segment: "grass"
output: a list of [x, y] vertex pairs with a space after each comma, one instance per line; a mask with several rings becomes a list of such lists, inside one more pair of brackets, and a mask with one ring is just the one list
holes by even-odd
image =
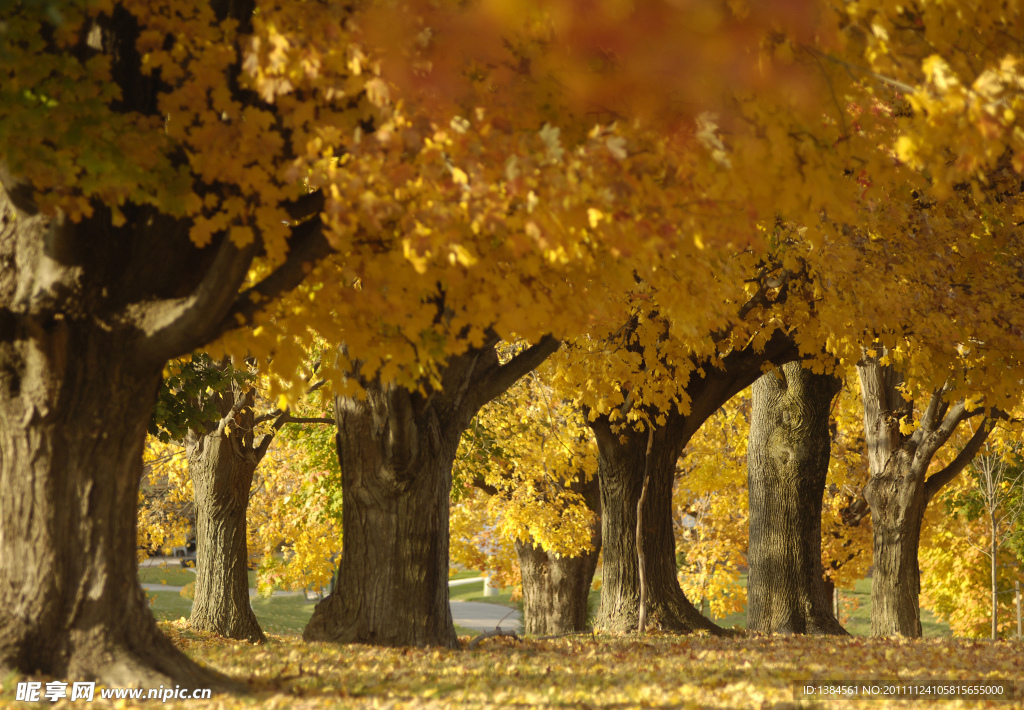
[[[265, 632], [285, 635], [301, 634], [311, 616], [316, 602], [308, 601], [302, 596], [256, 598], [251, 600], [251, 605], [261, 627]], [[151, 610], [158, 621], [175, 621], [183, 617], [188, 618], [191, 613], [192, 602], [176, 592], [168, 591], [150, 592], [146, 593], [150, 601]]]
[[[287, 635], [301, 634], [312, 614], [317, 601], [308, 601], [302, 596], [274, 596], [267, 598], [256, 598], [251, 600], [252, 607], [262, 629], [268, 633]], [[190, 617], [192, 602], [174, 591], [148, 591], [147, 595], [154, 615], [158, 621], [172, 621]], [[453, 587], [451, 599], [491, 603], [521, 609], [521, 605], [511, 601], [511, 590], [503, 590], [498, 596], [483, 597], [483, 582]], [[178, 569], [153, 567], [140, 569], [140, 582], [181, 586], [196, 579], [194, 573]], [[476, 636], [480, 632], [456, 625], [456, 633], [460, 636]], [[468, 578], [481, 575], [477, 572], [467, 571], [454, 578]], [[255, 587], [255, 573], [250, 571], [250, 585]]]
[[[843, 602], [855, 601], [848, 618], [842, 619], [844, 628], [854, 636], [870, 636], [871, 598], [870, 600], [871, 581], [868, 577], [856, 583], [853, 590], [841, 590], [840, 595]], [[948, 625], [937, 620], [931, 611], [922, 608], [921, 613], [922, 630], [924, 638], [936, 638], [951, 637], [952, 633]], [[746, 609], [720, 619], [711, 618], [719, 625], [725, 628], [739, 627], [746, 628], [747, 620]], [[742, 573], [735, 584], [746, 587], [747, 575]]]
[[[172, 586], [183, 586], [196, 580], [195, 572], [168, 565], [162, 566], [140, 567], [138, 575], [140, 583], [161, 584]], [[256, 587], [256, 572], [251, 569], [248, 573], [250, 589]]]

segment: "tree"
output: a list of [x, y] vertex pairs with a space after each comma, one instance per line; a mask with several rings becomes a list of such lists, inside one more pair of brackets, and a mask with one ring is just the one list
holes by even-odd
[[[186, 451], [196, 513], [197, 576], [190, 625], [198, 629], [253, 642], [266, 641], [250, 605], [248, 570], [250, 561], [247, 516], [255, 472], [284, 424], [332, 424], [334, 419], [322, 417], [299, 417], [282, 409], [256, 414], [261, 402], [258, 373], [254, 361], [237, 368], [227, 358], [216, 363], [206, 354], [194, 354], [170, 364], [151, 427], [162, 439], [179, 438]], [[324, 384], [322, 380], [308, 388], [313, 393]]]
[[748, 591], [748, 628], [767, 633], [801, 633], [842, 635], [846, 633], [833, 614], [831, 597], [822, 566], [822, 501], [825, 490], [831, 444], [830, 419], [831, 406], [843, 383], [832, 374], [816, 374], [799, 363], [787, 363], [777, 370], [763, 375], [754, 385], [748, 456], [750, 503], [750, 531]]
[[870, 506], [874, 535], [874, 571], [872, 577], [872, 634], [921, 637], [919, 601], [920, 579], [918, 551], [923, 515], [930, 501], [969, 464], [983, 444], [992, 426], [992, 420], [985, 417], [967, 442], [950, 462], [937, 472], [926, 475], [933, 457], [951, 438], [959, 425], [973, 416], [984, 415], [985, 409], [971, 409], [967, 400], [947, 402], [947, 385], [942, 385], [931, 391], [916, 427], [912, 422], [913, 400], [904, 397], [904, 379], [894, 365], [882, 363], [883, 355], [868, 351], [858, 365], [864, 408], [864, 423], [871, 477], [863, 493]]
[[[251, 3], [197, 3], [182, 7], [73, 3], [62, 5], [58, 21], [36, 4], [5, 5], [0, 50], [4, 58], [0, 139], [0, 361], [4, 362], [0, 383], [0, 499], [34, 501], [22, 507], [5, 504], [2, 510], [4, 572], [0, 577], [0, 665], [59, 677], [94, 678], [115, 685], [226, 687], [225, 679], [188, 659], [162, 636], [150, 614], [135, 569], [136, 511], [145, 436], [165, 363], [249, 322], [262, 303], [293, 287], [329, 249], [318, 214], [325, 203], [322, 195], [305, 196], [304, 167], [322, 155], [304, 144], [323, 123], [350, 110], [331, 99], [328, 90], [349, 76], [343, 63], [322, 62], [316, 74], [296, 74], [289, 88], [302, 90], [313, 110], [301, 114], [296, 92], [276, 98], [250, 70], [264, 66], [266, 54], [254, 49], [253, 39], [268, 39], [270, 10], [254, 21]], [[326, 49], [325, 27], [306, 24], [308, 45]], [[247, 280], [257, 255], [267, 256], [259, 271]], [[335, 24], [329, 43], [345, 47]]]
[[[1012, 583], [1019, 578], [1020, 564], [1008, 550], [1008, 542], [1018, 531], [1022, 508], [1020, 491], [1023, 479], [1013, 432], [998, 426], [981, 453], [973, 461], [965, 477], [940, 495], [938, 509], [932, 522], [935, 529], [922, 544], [922, 595], [937, 614], [949, 622], [955, 633], [965, 635], [980, 635], [986, 632], [993, 640], [999, 637], [1001, 608], [1008, 619], [1012, 617], [1013, 598], [999, 595], [1013, 590]], [[989, 591], [987, 605], [983, 600], [985, 586]], [[1003, 627], [1013, 627], [1008, 621]]]
[[[695, 357], [690, 371], [701, 369], [699, 374], [691, 374], [684, 391], [689, 406], [685, 414], [678, 409], [645, 411], [646, 426], [654, 427], [650, 472], [650, 493], [645, 510], [642, 542], [648, 566], [650, 615], [653, 624], [669, 630], [692, 631], [700, 629], [718, 631], [717, 627], [702, 617], [681, 591], [676, 574], [675, 544], [672, 526], [672, 492], [676, 463], [685, 445], [705, 420], [732, 396], [751, 384], [760, 375], [762, 363], [781, 363], [798, 355], [793, 342], [779, 331], [757, 347], [753, 345], [727, 353], [715, 365], [700, 363]], [[646, 461], [646, 435], [630, 426], [619, 427], [611, 414], [594, 414], [589, 421], [598, 444], [602, 503], [602, 535], [604, 559], [601, 606], [597, 623], [607, 630], [630, 631], [636, 628], [639, 598], [636, 538], [637, 506], [640, 497]]]
[[[482, 409], [462, 440], [455, 471], [463, 486], [472, 486], [488, 494], [486, 521], [476, 517], [480, 524], [493, 524], [491, 542], [499, 551], [481, 558], [476, 551], [478, 570], [495, 566], [490, 561], [512, 547], [519, 566], [526, 633], [541, 636], [586, 632], [589, 627], [588, 601], [601, 547], [600, 526], [600, 501], [595, 444], [577, 409], [549, 384], [550, 368], [545, 364]], [[476, 498], [463, 498], [458, 507], [482, 505]]]
[[344, 502], [342, 555], [335, 591], [317, 606], [302, 636], [309, 641], [361, 642], [388, 645], [432, 645], [453, 648], [458, 646], [448, 600], [449, 531], [448, 518], [452, 468], [461, 435], [481, 407], [499, 395], [558, 348], [561, 342], [548, 336], [501, 365], [496, 349], [497, 338], [450, 359], [440, 368], [440, 382], [423, 384], [417, 392], [376, 378], [361, 381], [365, 398], [337, 396], [335, 402]]

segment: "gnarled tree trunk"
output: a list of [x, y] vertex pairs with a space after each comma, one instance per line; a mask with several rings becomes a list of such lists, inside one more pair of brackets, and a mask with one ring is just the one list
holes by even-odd
[[231, 389], [215, 396], [223, 420], [208, 423], [204, 431], [189, 430], [186, 440], [189, 473], [192, 480], [196, 505], [197, 555], [195, 592], [189, 624], [194, 628], [219, 634], [226, 637], [255, 642], [267, 641], [249, 602], [247, 524], [246, 516], [253, 474], [266, 449], [255, 446], [253, 434], [253, 412], [251, 408], [251, 393], [243, 393], [238, 383], [231, 383]]
[[[619, 434], [613, 432], [605, 417], [599, 417], [591, 424], [598, 441], [602, 513], [602, 532], [604, 559], [601, 602], [596, 626], [603, 630], [619, 632], [636, 632], [639, 619], [640, 582], [636, 542], [637, 506], [641, 493], [646, 460], [647, 434], [628, 429]], [[676, 554], [671, 505], [675, 466], [685, 442], [684, 417], [674, 413], [669, 416], [665, 426], [655, 428], [651, 457], [649, 489], [644, 511], [642, 542], [644, 546], [647, 593], [648, 628], [682, 632], [702, 630], [719, 633], [721, 629], [700, 614], [681, 590], [677, 576]]]
[[[655, 429], [651, 459], [649, 494], [645, 505], [642, 531], [648, 584], [648, 616], [652, 627], [685, 632], [703, 629], [719, 634], [722, 630], [699, 613], [685, 596], [678, 584], [674, 532], [672, 524], [672, 491], [676, 462], [683, 448], [703, 422], [734, 395], [754, 382], [761, 374], [761, 365], [766, 362], [782, 363], [798, 357], [797, 348], [788, 337], [776, 331], [759, 353], [751, 347], [735, 351], [723, 358], [722, 369], [707, 367], [703, 377], [692, 377], [685, 389], [690, 399], [690, 413], [684, 416], [675, 411], [665, 414], [665, 424]], [[614, 430], [607, 416], [599, 416], [590, 422], [598, 443], [603, 526], [602, 533], [604, 559], [601, 603], [597, 624], [598, 628], [623, 632], [637, 630], [639, 609], [639, 578], [636, 539], [637, 506], [641, 493], [646, 460], [647, 435], [627, 427], [620, 432]], [[657, 418], [657, 412], [648, 412], [651, 422]]]
[[515, 548], [520, 565], [523, 586], [525, 633], [540, 636], [585, 632], [588, 628], [588, 599], [601, 547], [601, 527], [599, 479], [596, 475], [589, 483], [573, 485], [573, 489], [582, 494], [587, 505], [596, 515], [591, 528], [591, 540], [594, 550], [575, 557], [558, 556], [529, 541], [515, 541]]
[[[255, 255], [266, 246], [257, 232], [247, 246], [237, 247], [223, 230], [213, 234], [208, 247], [198, 248], [188, 238], [192, 224], [180, 207], [162, 213], [160, 206], [182, 201], [194, 184], [200, 195], [219, 190], [190, 170], [185, 150], [170, 144], [155, 148], [152, 164], [178, 176], [174, 199], [133, 188], [129, 169], [117, 220], [106, 203], [69, 178], [64, 197], [78, 195], [80, 215], [74, 222], [58, 210], [42, 213], [36, 191], [48, 188], [23, 181], [0, 149], [0, 668], [75, 680], [94, 679], [113, 686], [138, 685], [238, 689], [238, 685], [188, 659], [159, 632], [137, 578], [136, 520], [143, 447], [165, 363], [250, 323], [254, 314], [302, 280], [313, 262], [330, 252], [318, 216], [323, 196], [313, 195], [311, 211], [296, 208], [287, 259], [249, 290], [241, 291]], [[141, 24], [123, 4], [115, 4], [107, 13], [87, 13], [83, 29], [48, 55], [110, 60], [112, 110], [163, 125], [157, 92], [167, 87], [144, 68], [136, 46]], [[241, 38], [247, 32], [254, 6], [244, 2], [216, 6], [221, 20], [231, 11]], [[51, 193], [41, 195], [51, 206], [62, 202]], [[121, 167], [110, 165], [114, 182]]]
[[22, 672], [83, 680], [98, 679], [113, 686], [179, 684], [195, 687], [225, 687], [225, 678], [190, 661], [158, 630], [138, 581], [136, 553], [136, 514], [145, 435], [160, 382], [161, 366], [141, 367], [131, 358], [133, 346], [130, 334], [97, 328], [91, 319], [63, 318], [22, 326], [6, 341], [0, 339], [0, 666]]
[[753, 385], [752, 413], [747, 451], [750, 510], [748, 565], [748, 629], [766, 633], [847, 634], [833, 614], [831, 587], [826, 582], [821, 561], [821, 510], [831, 448], [829, 421], [831, 403], [841, 388], [841, 381], [830, 375], [818, 375], [793, 362], [765, 375]]
[[904, 377], [892, 367], [881, 364], [878, 357], [865, 357], [857, 364], [864, 405], [865, 434], [871, 476], [863, 494], [870, 506], [873, 528], [872, 635], [920, 637], [922, 633], [919, 608], [920, 576], [918, 549], [923, 516], [928, 503], [941, 488], [955, 478], [973, 459], [990, 431], [991, 421], [984, 420], [961, 451], [946, 467], [926, 478], [927, 470], [935, 453], [952, 435], [959, 424], [972, 416], [963, 400], [952, 404], [945, 400], [945, 387], [935, 390], [920, 416], [920, 424], [908, 435], [900, 427], [913, 419], [913, 402], [904, 399], [901, 389]]
[[387, 645], [434, 645], [455, 648], [457, 643], [448, 600], [448, 501], [451, 485], [451, 471], [461, 430], [457, 422], [448, 423], [433, 406], [427, 406], [416, 416], [411, 410], [414, 394], [399, 388], [370, 390], [365, 401], [336, 398], [337, 440], [344, 497], [342, 555], [335, 591], [317, 606], [304, 634], [304, 639]]
[[344, 502], [342, 556], [335, 591], [317, 605], [302, 637], [308, 641], [454, 647], [458, 644], [450, 611], [448, 589], [449, 536], [448, 522], [452, 467], [461, 435], [481, 406], [498, 395], [558, 348], [558, 340], [547, 338], [500, 366], [495, 348], [496, 340], [448, 361], [439, 391], [425, 386], [426, 394], [366, 381], [366, 399], [337, 398], [335, 404]]

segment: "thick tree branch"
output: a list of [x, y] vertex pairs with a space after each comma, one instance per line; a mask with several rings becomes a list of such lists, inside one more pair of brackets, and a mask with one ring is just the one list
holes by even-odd
[[130, 306], [128, 314], [147, 335], [141, 353], [144, 358], [161, 362], [194, 350], [216, 338], [221, 332], [212, 326], [211, 318], [226, 311], [237, 297], [239, 285], [243, 282], [258, 248], [255, 241], [240, 250], [225, 236], [212, 263], [195, 291], [187, 298], [160, 301], [148, 304]]
[[925, 506], [946, 485], [957, 477], [960, 473], [974, 458], [984, 443], [993, 426], [993, 420], [987, 417], [979, 426], [968, 442], [950, 464], [927, 479], [925, 483]]
[[944, 402], [945, 387], [933, 391], [927, 406], [922, 414], [920, 428], [927, 432], [934, 431], [938, 425], [938, 422], [944, 417], [946, 408], [942, 406]]
[[545, 359], [558, 350], [562, 342], [550, 335], [545, 335], [534, 345], [513, 357], [508, 363], [488, 373], [475, 389], [476, 409], [499, 396], [510, 388], [516, 381], [541, 364]]
[[319, 214], [324, 210], [325, 203], [325, 199], [322, 191], [318, 190], [285, 203], [283, 205], [290, 218], [296, 222], [304, 220]]

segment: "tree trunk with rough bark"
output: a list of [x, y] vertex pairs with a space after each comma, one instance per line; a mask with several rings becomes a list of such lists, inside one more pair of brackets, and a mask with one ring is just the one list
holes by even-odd
[[587, 505], [595, 514], [594, 522], [591, 527], [591, 539], [594, 550], [575, 557], [557, 556], [530, 541], [515, 541], [515, 548], [520, 565], [523, 584], [525, 634], [544, 636], [586, 632], [588, 628], [588, 599], [601, 548], [601, 527], [599, 479], [596, 475], [590, 482], [571, 487], [583, 495]]
[[138, 580], [136, 553], [136, 512], [146, 430], [160, 382], [161, 366], [139, 367], [130, 356], [132, 345], [125, 332], [105, 332], [87, 320], [56, 319], [19, 329], [12, 340], [0, 343], [0, 665], [10, 670], [79, 680], [98, 679], [113, 686], [179, 684], [195, 687], [225, 687], [224, 678], [189, 661], [158, 629]]
[[[237, 247], [224, 231], [211, 235], [210, 245], [200, 249], [189, 240], [191, 223], [179, 210], [160, 212], [168, 195], [149, 195], [136, 204], [126, 198], [116, 220], [101, 198], [87, 198], [77, 222], [60, 212], [42, 213], [34, 186], [15, 173], [0, 154], [0, 670], [78, 680], [95, 680], [113, 686], [181, 686], [187, 688], [240, 689], [239, 685], [189, 659], [159, 632], [137, 578], [136, 519], [144, 443], [165, 363], [250, 323], [256, 313], [302, 280], [312, 264], [330, 251], [318, 216], [324, 200], [318, 193], [296, 206], [287, 259], [261, 281], [242, 290], [254, 258], [264, 246], [258, 232], [247, 246]], [[96, 17], [95, 31], [77, 32], [50, 55], [109, 60], [114, 93], [111, 110], [163, 124], [158, 93], [168, 88], [144, 68], [135, 44], [140, 32], [138, 20], [121, 4]], [[211, 186], [190, 169], [187, 151], [168, 145], [158, 147], [179, 179], [177, 189], [208, 192]], [[244, 2], [215, 7], [222, 20], [231, 12], [242, 38], [250, 25], [254, 5]], [[68, 196], [77, 189], [72, 177]]]
[[940, 489], [954, 479], [972, 460], [984, 442], [991, 428], [991, 420], [985, 419], [964, 447], [946, 467], [926, 478], [926, 474], [934, 455], [949, 439], [961, 423], [972, 416], [963, 400], [952, 404], [945, 400], [945, 387], [935, 389], [921, 414], [919, 425], [909, 434], [901, 431], [900, 424], [913, 420], [913, 402], [905, 400], [900, 390], [904, 377], [890, 366], [880, 364], [878, 357], [865, 357], [857, 365], [862, 393], [870, 478], [863, 495], [870, 506], [873, 528], [872, 635], [920, 637], [922, 633], [919, 608], [920, 578], [918, 552], [923, 516], [928, 503]]
[[798, 363], [788, 363], [778, 370], [764, 375], [753, 386], [752, 412], [747, 453], [750, 508], [748, 566], [748, 629], [765, 633], [846, 634], [833, 613], [831, 587], [826, 582], [821, 561], [821, 511], [831, 449], [829, 422], [831, 404], [843, 383], [832, 375], [816, 375]]
[[[721, 633], [721, 629], [703, 616], [684, 595], [678, 583], [674, 532], [672, 524], [672, 492], [676, 463], [685, 445], [704, 422], [731, 397], [751, 384], [761, 375], [761, 365], [766, 362], [781, 364], [797, 357], [799, 351], [790, 339], [777, 331], [759, 353], [750, 347], [732, 352], [724, 358], [722, 369], [707, 367], [703, 377], [693, 376], [685, 388], [690, 400], [690, 413], [684, 416], [675, 411], [665, 414], [665, 425], [655, 427], [651, 459], [649, 496], [645, 506], [642, 532], [649, 589], [648, 614], [651, 628], [685, 632], [700, 630]], [[601, 603], [596, 626], [607, 631], [632, 632], [637, 630], [640, 592], [636, 539], [637, 507], [642, 489], [646, 458], [647, 432], [639, 433], [628, 427], [619, 432], [614, 429], [607, 416], [599, 416], [589, 422], [598, 443], [602, 510], [603, 574]], [[657, 419], [657, 412], [648, 412], [650, 421]]]
[[[636, 542], [637, 506], [642, 491], [648, 433], [627, 430], [619, 434], [613, 432], [603, 416], [592, 422], [599, 448], [599, 468], [602, 508], [602, 534], [604, 558], [601, 601], [596, 627], [602, 630], [617, 632], [636, 632], [639, 621], [640, 582]], [[671, 505], [675, 466], [684, 444], [683, 429], [685, 417], [672, 413], [665, 426], [655, 427], [650, 466], [649, 492], [645, 507], [642, 534], [647, 582], [647, 619], [649, 628], [686, 633], [703, 629], [717, 634], [721, 630], [697, 611], [681, 590], [677, 577], [676, 554]]]
[[222, 420], [208, 423], [203, 432], [190, 428], [186, 440], [189, 473], [193, 483], [197, 521], [195, 594], [189, 624], [194, 628], [236, 639], [262, 643], [266, 640], [250, 604], [248, 575], [247, 510], [253, 474], [266, 449], [255, 446], [253, 434], [253, 412], [251, 406], [251, 393], [243, 393], [238, 383], [230, 383], [230, 390], [215, 395]]
[[342, 555], [335, 591], [317, 605], [303, 635], [305, 640], [392, 645], [457, 647], [448, 594], [449, 530], [449, 500], [452, 468], [460, 437], [482, 405], [500, 394], [559, 347], [557, 340], [547, 337], [500, 366], [494, 341], [449, 360], [442, 374], [442, 389], [419, 392], [365, 381], [366, 399], [336, 398], [337, 439], [344, 497]]

